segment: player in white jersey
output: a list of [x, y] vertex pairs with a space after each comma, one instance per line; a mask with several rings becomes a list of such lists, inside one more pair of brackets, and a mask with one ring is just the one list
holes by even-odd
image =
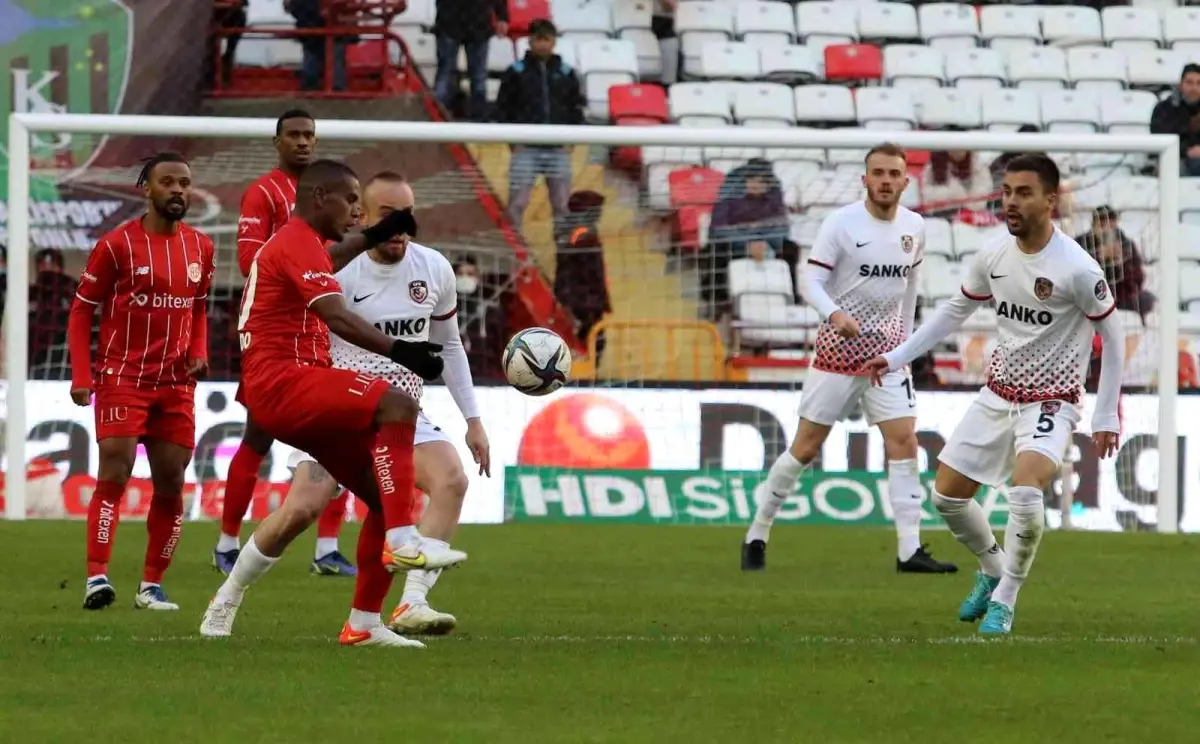
[[899, 345], [912, 330], [925, 240], [923, 217], [898, 204], [908, 182], [906, 155], [900, 147], [884, 142], [867, 153], [863, 181], [867, 199], [839, 209], [824, 220], [801, 279], [801, 295], [825, 319], [818, 332], [815, 357], [803, 385], [798, 429], [790, 448], [773, 463], [761, 493], [757, 512], [742, 545], [742, 570], [763, 570], [770, 528], [782, 504], [795, 490], [800, 478], [818, 456], [833, 426], [848, 417], [861, 404], [867, 423], [878, 427], [883, 437], [888, 464], [889, 495], [898, 537], [896, 571], [918, 573], [950, 573], [957, 567], [934, 560], [920, 542], [921, 499], [915, 419], [915, 397], [910, 376], [905, 369], [886, 374], [883, 387], [874, 388], [862, 365], [868, 360]]
[[[468, 423], [466, 441], [481, 474], [490, 476], [489, 443], [481, 422], [466, 354], [458, 334], [456, 276], [450, 263], [440, 253], [410, 240], [416, 233], [415, 221], [410, 232], [360, 254], [335, 275], [352, 310], [389, 336], [410, 341], [430, 341], [442, 345], [443, 381]], [[419, 528], [424, 541], [446, 547], [457, 526], [468, 482], [461, 460], [446, 435], [421, 412], [414, 436], [414, 473], [416, 486], [431, 499]], [[325, 506], [342, 488], [324, 468], [304, 452], [294, 451], [287, 462], [294, 475], [287, 497], [276, 515], [288, 525], [287, 533], [293, 538], [317, 520]], [[388, 624], [392, 631], [407, 635], [448, 633], [457, 625], [455, 616], [431, 609], [426, 598], [441, 571], [409, 570], [403, 595]], [[271, 566], [254, 570], [252, 537], [206, 613], [201, 635], [230, 635], [241, 594]], [[419, 401], [423, 391], [423, 379], [390, 360], [354, 346], [333, 335], [331, 353], [335, 367], [366, 372], [384, 378]], [[413, 190], [401, 175], [387, 172], [375, 176], [362, 188], [367, 222], [372, 224], [391, 212], [414, 208]], [[422, 645], [387, 634], [385, 645]], [[230, 607], [229, 596], [239, 600]]]
[[[1009, 235], [994, 240], [971, 259], [960, 296], [942, 304], [905, 344], [868, 362], [872, 375], [880, 381], [958, 329], [979, 305], [995, 302], [1000, 340], [991, 361], [987, 383], [942, 450], [932, 501], [955, 537], [979, 558], [981, 569], [958, 615], [963, 622], [982, 618], [981, 633], [1009, 634], [1017, 596], [1033, 562], [1044, 528], [1043, 496], [1057, 473], [1080, 416], [1080, 403], [1095, 332], [1099, 332], [1103, 344], [1101, 374], [1091, 430], [1100, 457], [1115, 455], [1119, 441], [1118, 403], [1124, 352], [1123, 331], [1113, 313], [1115, 305], [1101, 268], [1077, 243], [1054, 226], [1051, 218], [1058, 201], [1059, 169], [1048, 156], [1027, 153], [1008, 162], [1003, 185], [1003, 203]], [[1002, 551], [981, 508], [974, 498], [981, 484], [1003, 487], [1010, 480], [1008, 522]]]

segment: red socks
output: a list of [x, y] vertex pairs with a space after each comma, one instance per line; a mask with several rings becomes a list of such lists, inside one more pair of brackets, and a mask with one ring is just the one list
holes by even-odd
[[414, 475], [413, 458], [415, 427], [413, 423], [401, 423], [382, 424], [376, 434], [375, 445], [372, 453], [374, 474], [379, 493], [385, 529], [412, 526], [411, 516], [414, 497]]
[[147, 515], [147, 525], [148, 539], [143, 577], [143, 581], [157, 584], [161, 583], [163, 575], [170, 563], [180, 536], [183, 517], [183, 500], [180, 494], [165, 495], [155, 493]]
[[118, 524], [124, 485], [106, 481], [98, 481], [89, 504], [87, 526], [87, 573], [89, 577], [107, 573], [107, 565], [111, 557], [112, 549]]
[[379, 511], [371, 510], [367, 514], [361, 528], [357, 545], [356, 558], [358, 567], [352, 608], [363, 612], [380, 613], [387, 595], [391, 587], [393, 576], [381, 563], [380, 558], [384, 548], [385, 537], [384, 520]]
[[331, 500], [320, 516], [317, 525], [317, 538], [337, 538], [345, 521], [346, 508], [349, 494], [344, 488], [335, 498]]
[[221, 525], [222, 533], [235, 537], [239, 535], [242, 522], [252, 501], [260, 470], [264, 457], [242, 442], [231, 461], [225, 486]]

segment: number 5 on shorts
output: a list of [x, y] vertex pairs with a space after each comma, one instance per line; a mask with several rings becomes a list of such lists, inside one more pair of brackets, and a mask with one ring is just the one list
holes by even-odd
[[1040, 413], [1036, 429], [1041, 434], [1048, 434], [1052, 432], [1055, 425], [1055, 421], [1052, 413], [1044, 411]]

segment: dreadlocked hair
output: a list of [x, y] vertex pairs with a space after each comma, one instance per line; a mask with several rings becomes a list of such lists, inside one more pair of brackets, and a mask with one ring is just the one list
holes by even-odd
[[188, 164], [185, 158], [181, 155], [175, 152], [165, 151], [143, 159], [143, 166], [137, 179], [136, 186], [141, 188], [147, 185], [149, 181], [154, 168], [160, 163], [169, 162]]

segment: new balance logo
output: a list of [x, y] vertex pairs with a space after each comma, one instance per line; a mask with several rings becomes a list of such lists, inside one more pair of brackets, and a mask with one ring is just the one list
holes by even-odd
[[150, 268], [147, 266], [140, 266], [135, 268], [135, 276], [142, 276], [150, 274]]

